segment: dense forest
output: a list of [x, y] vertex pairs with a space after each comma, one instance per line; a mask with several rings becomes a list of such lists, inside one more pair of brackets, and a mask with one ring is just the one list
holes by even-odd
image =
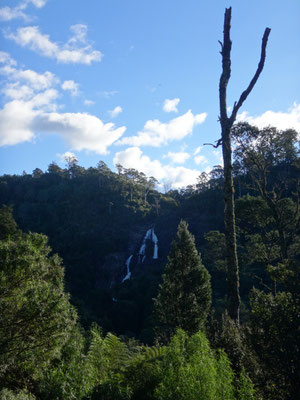
[[163, 193], [157, 190], [158, 181], [136, 170], [117, 166], [117, 172], [112, 172], [103, 161], [87, 169], [80, 166], [75, 158], [69, 158], [64, 169], [52, 162], [46, 172], [37, 168], [30, 174], [0, 176], [0, 366], [0, 399], [259, 399], [282, 400], [299, 398], [300, 362], [300, 290], [300, 217], [299, 202], [300, 166], [298, 133], [292, 130], [280, 131], [270, 127], [262, 130], [240, 122], [231, 128], [234, 152], [233, 167], [241, 306], [239, 324], [229, 317], [227, 311], [227, 268], [225, 260], [224, 213], [224, 173], [221, 166], [215, 166], [209, 174], [201, 173], [197, 184], [178, 190], [165, 187]]

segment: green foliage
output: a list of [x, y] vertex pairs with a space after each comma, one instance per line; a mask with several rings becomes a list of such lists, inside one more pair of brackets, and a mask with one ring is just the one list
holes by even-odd
[[204, 234], [205, 246], [203, 250], [203, 262], [206, 267], [211, 275], [212, 289], [212, 306], [217, 314], [220, 318], [226, 307], [226, 301], [227, 285], [223, 283], [226, 282], [227, 267], [226, 258], [225, 237], [224, 233], [217, 231], [210, 231]]
[[92, 399], [121, 399], [129, 399], [131, 391], [129, 385], [124, 380], [124, 371], [132, 356], [125, 343], [121, 341], [118, 337], [110, 333], [103, 339], [100, 329], [95, 325], [91, 330], [91, 340], [88, 355], [88, 362], [92, 367], [94, 384], [96, 387], [93, 392]]
[[[175, 213], [177, 205], [172, 203], [172, 207], [166, 202], [161, 202], [162, 195], [155, 190], [156, 181], [135, 170], [119, 174], [112, 172], [104, 162], [99, 162], [97, 168], [84, 169], [71, 161], [64, 169], [53, 162], [44, 173], [34, 170], [32, 175], [20, 176], [7, 175], [0, 177], [0, 204], [13, 204], [16, 220], [24, 232], [39, 232], [48, 236], [51, 249], [63, 258], [66, 269], [66, 284], [72, 295], [72, 303], [76, 305], [83, 325], [87, 330], [94, 320], [107, 331], [112, 331], [122, 334], [130, 330], [137, 336], [144, 321], [129, 329], [123, 325], [122, 318], [113, 310], [111, 284], [121, 281], [122, 277], [119, 270], [116, 274], [107, 261], [112, 253], [126, 253], [136, 232], [152, 224], [158, 217], [167, 213]], [[153, 295], [147, 298], [147, 308], [151, 308]], [[156, 291], [158, 277], [152, 285]], [[122, 267], [123, 259], [115, 268]], [[141, 314], [139, 310], [135, 314]], [[135, 309], [140, 307], [136, 304]]]
[[131, 387], [132, 393], [131, 400], [152, 400], [154, 397], [154, 392], [162, 378], [161, 362], [165, 354], [165, 347], [141, 347], [139, 352], [132, 358], [124, 373], [125, 379]]
[[300, 321], [300, 307], [299, 296], [294, 296], [290, 293], [286, 292], [280, 292], [275, 296], [272, 294], [267, 294], [257, 290], [253, 290], [251, 298], [250, 331], [250, 337], [253, 347], [256, 351], [264, 367], [265, 389], [268, 396], [273, 399], [295, 399], [299, 397], [300, 357], [300, 335], [299, 331]]
[[232, 134], [235, 145], [235, 161], [243, 168], [251, 169], [253, 176], [261, 178], [263, 174], [263, 168], [268, 174], [275, 165], [281, 163], [292, 163], [296, 161], [299, 154], [299, 143], [297, 131], [290, 129], [281, 131], [273, 127], [267, 127], [260, 130], [256, 127], [244, 122], [235, 125], [232, 130]]
[[179, 225], [176, 238], [172, 243], [168, 259], [163, 276], [163, 282], [160, 286], [158, 295], [155, 301], [155, 306], [154, 311], [158, 322], [157, 331], [158, 340], [166, 343], [178, 327], [184, 329], [191, 335], [204, 327], [211, 302], [211, 295], [210, 276], [208, 272], [202, 264], [200, 256], [197, 251], [195, 246], [194, 237], [189, 233], [187, 223], [182, 220]]
[[289, 257], [288, 249], [295, 234], [299, 227], [300, 215], [298, 206], [299, 196], [298, 188], [299, 186], [299, 142], [297, 132], [293, 130], [279, 131], [275, 128], [269, 127], [261, 130], [246, 123], [242, 123], [235, 126], [232, 133], [236, 144], [235, 155], [237, 171], [245, 173], [251, 178], [251, 184], [247, 186], [257, 192], [266, 203], [268, 209], [268, 214], [272, 216], [279, 240], [280, 260], [281, 262]]
[[[46, 172], [36, 168], [31, 175], [0, 177], [0, 204], [14, 204], [14, 214], [23, 230], [42, 232], [50, 237], [51, 247], [63, 257], [67, 272], [67, 285], [72, 294], [72, 300], [79, 308], [82, 322], [87, 328], [93, 320], [103, 327], [103, 332], [93, 326], [88, 340], [76, 321], [76, 316], [64, 291], [63, 272], [60, 259], [51, 255], [44, 236], [35, 234], [23, 235], [12, 218], [12, 209], [6, 205], [0, 210], [0, 371], [1, 399], [33, 399], [33, 395], [19, 389], [26, 388], [40, 399], [124, 399], [141, 400], [179, 398], [254, 399], [253, 383], [266, 400], [290, 400], [299, 398], [299, 314], [300, 251], [299, 174], [299, 144], [296, 132], [290, 130], [281, 132], [271, 127], [261, 130], [242, 124], [232, 130], [236, 146], [234, 171], [235, 177], [238, 251], [241, 276], [241, 295], [246, 308], [249, 302], [249, 292], [254, 285], [267, 292], [254, 290], [251, 296], [251, 310], [244, 313], [244, 322], [250, 314], [250, 323], [239, 328], [226, 316], [211, 339], [213, 348], [223, 348], [226, 352], [210, 349], [203, 336], [178, 334], [168, 346], [169, 340], [179, 325], [192, 334], [204, 327], [211, 296], [208, 275], [195, 248], [194, 240], [183, 227], [171, 249], [163, 280], [156, 302], [157, 331], [159, 340], [166, 343], [167, 347], [145, 347], [131, 341], [124, 342], [106, 331], [138, 337], [148, 343], [153, 343], [152, 299], [156, 294], [161, 271], [171, 238], [181, 217], [188, 221], [200, 247], [205, 245], [203, 260], [212, 277], [213, 305], [218, 317], [223, 312], [226, 288], [226, 276], [223, 225], [223, 193], [224, 175], [221, 166], [216, 166], [210, 175], [201, 174], [197, 185], [179, 191], [171, 189], [165, 196], [155, 191], [155, 180], [135, 170], [117, 166], [118, 174], [114, 173], [101, 161], [96, 168], [83, 169], [70, 159], [65, 170], [52, 162]], [[134, 279], [110, 289], [111, 280], [120, 278], [111, 274], [110, 256], [127, 254], [132, 243], [129, 239], [154, 222], [159, 238], [159, 259], [137, 271], [132, 264]]]
[[34, 395], [31, 394], [26, 391], [21, 390], [16, 392], [12, 391], [8, 389], [5, 388], [1, 390], [0, 395], [0, 400], [34, 400], [36, 399]]
[[16, 223], [13, 217], [12, 212], [12, 207], [10, 207], [5, 205], [0, 208], [0, 240], [2, 240], [8, 238], [8, 236], [12, 236], [17, 235], [19, 231]]
[[214, 353], [211, 349], [208, 341], [203, 333], [199, 332], [189, 338], [187, 334], [180, 329], [172, 339], [166, 351], [166, 355], [162, 362], [162, 380], [155, 392], [155, 398], [159, 400], [179, 400], [183, 399], [188, 400], [209, 400], [226, 399], [230, 400], [234, 399], [234, 390], [233, 381], [234, 375], [230, 367], [229, 361], [224, 352]]
[[226, 272], [227, 268], [225, 258], [225, 234], [218, 231], [210, 231], [204, 234], [205, 244], [205, 264], [210, 271], [214, 271], [213, 270]]
[[47, 245], [47, 238], [41, 234], [29, 234], [0, 241], [0, 366], [0, 382], [18, 386], [36, 379], [43, 374], [52, 358], [59, 355], [62, 347], [67, 340], [76, 320], [76, 314], [69, 302], [69, 297], [64, 291], [64, 271], [58, 256], [49, 256], [50, 249]]
[[227, 312], [222, 315], [222, 319], [220, 326], [216, 325], [211, 327], [210, 335], [211, 343], [214, 348], [222, 348], [226, 353], [230, 361], [233, 371], [243, 380], [245, 377], [245, 384], [247, 380], [243, 371], [247, 371], [253, 381], [260, 383], [263, 377], [260, 363], [258, 357], [249, 344], [247, 337], [247, 326], [238, 326], [229, 316]]
[[246, 373], [244, 369], [242, 369], [240, 376], [237, 382], [236, 388], [237, 400], [253, 400], [257, 399], [254, 388], [253, 384], [250, 379]]
[[93, 368], [86, 355], [86, 341], [80, 328], [76, 326], [73, 329], [68, 340], [62, 348], [59, 358], [53, 359], [51, 363], [38, 383], [38, 393], [40, 397], [46, 400], [58, 399], [62, 400], [81, 399], [91, 393], [94, 387], [95, 383]]

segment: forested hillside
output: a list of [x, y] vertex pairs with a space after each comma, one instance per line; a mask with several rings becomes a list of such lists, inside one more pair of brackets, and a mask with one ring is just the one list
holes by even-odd
[[208, 174], [202, 172], [196, 185], [177, 190], [167, 189], [162, 193], [156, 180], [135, 170], [117, 166], [117, 172], [112, 172], [101, 160], [96, 167], [84, 168], [70, 158], [64, 170], [52, 161], [46, 172], [37, 168], [29, 174], [0, 176], [1, 234], [1, 326], [0, 330], [1, 362], [0, 382], [6, 391], [1, 398], [32, 398], [24, 392], [17, 397], [9, 397], [10, 390], [28, 390], [39, 399], [172, 399], [297, 399], [299, 394], [300, 336], [299, 332], [300, 224], [299, 195], [300, 174], [299, 143], [297, 132], [291, 130], [281, 131], [271, 128], [261, 130], [241, 122], [233, 127], [234, 156], [233, 165], [237, 227], [237, 240], [240, 271], [241, 324], [238, 328], [226, 313], [227, 271], [225, 255], [223, 187], [224, 179], [222, 166], [217, 166]]

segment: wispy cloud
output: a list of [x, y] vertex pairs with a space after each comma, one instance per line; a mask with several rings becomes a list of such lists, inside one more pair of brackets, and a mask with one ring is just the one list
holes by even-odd
[[17, 7], [13, 8], [6, 6], [1, 8], [0, 9], [0, 20], [3, 21], [8, 21], [19, 18], [26, 20], [28, 19], [27, 15], [20, 9]]
[[164, 155], [163, 158], [169, 158], [173, 163], [180, 164], [184, 164], [187, 159], [190, 158], [190, 154], [189, 154], [186, 152], [168, 152], [168, 154]]
[[182, 166], [175, 167], [170, 165], [164, 165], [158, 160], [151, 160], [148, 156], [143, 154], [141, 150], [137, 147], [130, 147], [123, 151], [116, 153], [113, 160], [115, 165], [120, 164], [127, 168], [137, 168], [142, 172], [149, 176], [153, 176], [161, 182], [172, 182], [172, 188], [179, 188], [184, 187], [190, 184], [194, 184], [197, 182], [197, 178], [200, 174], [200, 171], [193, 169], [189, 169]]
[[195, 150], [193, 154], [194, 156], [198, 154], [199, 154], [200, 150], [201, 152], [202, 146], [198, 146]]
[[27, 47], [36, 52], [47, 57], [56, 59], [58, 62], [65, 63], [74, 63], [90, 65], [93, 62], [100, 62], [102, 58], [102, 53], [97, 50], [93, 50], [92, 46], [87, 41], [86, 37], [87, 31], [87, 25], [78, 24], [70, 27], [73, 35], [66, 44], [60, 45], [50, 40], [49, 35], [42, 34], [37, 26], [31, 26], [19, 28], [15, 34], [11, 33], [6, 33], [6, 38], [11, 39], [23, 47]]
[[112, 91], [104, 91], [100, 92], [100, 95], [105, 98], [111, 98], [117, 94], [118, 94], [118, 91], [114, 90], [110, 90]]
[[16, 65], [17, 64], [15, 60], [11, 58], [11, 57], [8, 53], [1, 51], [0, 52], [0, 64], [9, 65], [9, 66], [14, 65]]
[[224, 166], [223, 165], [223, 156], [221, 150], [213, 150], [212, 153], [216, 158], [218, 161], [218, 165]]
[[196, 165], [200, 165], [207, 164], [208, 162], [207, 158], [205, 156], [201, 155], [198, 155], [194, 157], [194, 161]]
[[174, 140], [180, 140], [192, 133], [193, 130], [196, 125], [201, 124], [205, 121], [207, 114], [205, 113], [194, 115], [190, 110], [181, 116], [171, 120], [167, 123], [163, 123], [158, 120], [150, 120], [145, 123], [143, 130], [139, 132], [136, 136], [126, 137], [116, 143], [119, 144], [125, 144], [135, 146], [151, 146], [158, 147], [166, 144]]
[[61, 86], [64, 91], [68, 91], [70, 92], [72, 96], [77, 96], [79, 93], [79, 84], [75, 82], [72, 80], [65, 80]]
[[179, 98], [175, 98], [173, 99], [166, 99], [164, 102], [163, 106], [163, 110], [166, 112], [173, 112], [177, 113], [178, 111], [177, 107], [180, 101], [180, 99]]
[[300, 104], [294, 103], [292, 107], [286, 112], [277, 112], [269, 110], [258, 116], [250, 116], [248, 112], [246, 111], [242, 113], [237, 116], [237, 121], [245, 121], [260, 128], [266, 127], [270, 125], [277, 128], [281, 130], [290, 129], [294, 129], [300, 132]]
[[39, 90], [46, 89], [52, 86], [53, 84], [58, 82], [58, 80], [54, 74], [48, 71], [41, 74], [29, 69], [25, 70], [15, 68], [10, 65], [6, 65], [0, 68], [0, 74], [5, 75], [8, 80], [23, 82], [27, 82], [34, 89]]
[[93, 106], [91, 105], [95, 104], [95, 102], [91, 100], [85, 99], [84, 101], [84, 105], [89, 106]]
[[111, 118], [115, 118], [116, 117], [121, 113], [122, 113], [123, 109], [122, 111], [122, 107], [118, 106], [117, 105], [114, 109], [109, 111], [109, 114]]
[[3, 7], [0, 8], [0, 20], [5, 21], [11, 21], [11, 20], [20, 18], [25, 20], [26, 21], [30, 20], [31, 18], [24, 12], [30, 4], [34, 4], [33, 5], [38, 8], [41, 8], [46, 4], [47, 0], [24, 0], [19, 3], [16, 7], [11, 7], [7, 6]]

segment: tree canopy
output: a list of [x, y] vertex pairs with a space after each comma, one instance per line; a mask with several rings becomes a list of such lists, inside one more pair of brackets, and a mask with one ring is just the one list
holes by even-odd
[[188, 226], [185, 221], [181, 221], [178, 226], [177, 234], [175, 239], [172, 243], [167, 263], [164, 270], [163, 281], [159, 288], [158, 296], [155, 300], [155, 307], [154, 311], [158, 322], [157, 331], [159, 340], [166, 341], [174, 334], [177, 328], [181, 328], [190, 334], [192, 334], [204, 328], [207, 316], [211, 303], [211, 296], [210, 275], [203, 265], [199, 254], [196, 249], [194, 238], [188, 230]]

